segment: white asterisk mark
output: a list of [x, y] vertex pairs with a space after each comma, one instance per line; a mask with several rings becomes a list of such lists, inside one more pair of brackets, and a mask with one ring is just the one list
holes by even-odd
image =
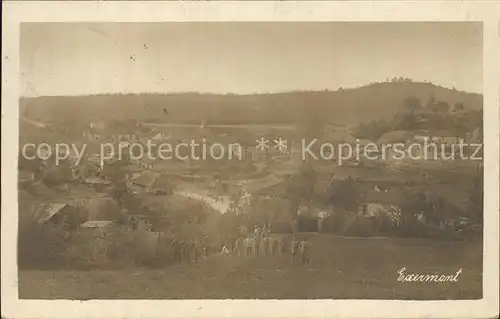
[[256, 147], [258, 149], [256, 150], [263, 151], [264, 149], [268, 149], [269, 147], [268, 142], [269, 144], [269, 140], [265, 140], [262, 136], [261, 139], [255, 141], [258, 143]]
[[283, 139], [281, 138], [283, 137], [279, 137], [278, 139], [273, 141], [275, 145], [273, 146], [276, 148], [281, 152], [284, 153], [287, 151], [287, 141]]

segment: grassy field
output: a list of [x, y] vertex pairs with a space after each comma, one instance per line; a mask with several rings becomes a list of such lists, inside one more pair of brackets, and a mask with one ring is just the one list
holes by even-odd
[[[234, 256], [214, 256], [193, 264], [180, 264], [161, 269], [138, 268], [125, 270], [59, 271], [43, 271], [21, 270], [19, 274], [20, 298], [27, 299], [232, 299], [413, 299], [479, 299], [482, 295], [482, 245], [480, 241], [468, 242], [439, 241], [427, 239], [395, 239], [377, 238], [369, 239], [341, 238], [328, 235], [311, 235], [311, 263], [307, 265], [296, 264], [281, 257], [267, 258], [238, 258]], [[408, 273], [431, 274], [453, 274], [462, 269], [457, 282], [445, 283], [402, 283], [397, 281], [397, 270], [405, 266]]]

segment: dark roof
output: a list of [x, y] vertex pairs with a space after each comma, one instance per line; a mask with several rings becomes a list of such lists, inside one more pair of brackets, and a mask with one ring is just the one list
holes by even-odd
[[35, 213], [36, 218], [38, 219], [38, 223], [41, 224], [45, 223], [50, 220], [53, 216], [62, 211], [68, 205], [64, 203], [53, 203], [49, 204], [44, 204], [39, 207]]
[[378, 144], [402, 143], [406, 142], [414, 136], [414, 132], [410, 131], [398, 130], [399, 131], [394, 131], [388, 132], [383, 134], [378, 141]]
[[[43, 168], [44, 164], [42, 160], [41, 160], [36, 157], [32, 160], [29, 160], [23, 156], [20, 156], [18, 160], [18, 165], [19, 169], [24, 170], [31, 171], [35, 171], [40, 169]], [[37, 154], [33, 153], [32, 154], [28, 154], [28, 156], [34, 156]]]
[[154, 185], [157, 175], [158, 174], [154, 172], [149, 170], [146, 170], [142, 171], [141, 175], [134, 179], [133, 178], [133, 183], [140, 186], [147, 187], [151, 187]]
[[56, 194], [57, 192], [52, 189], [48, 187], [42, 181], [38, 181], [33, 183], [29, 190], [32, 194], [43, 196], [48, 196]]
[[451, 137], [455, 138], [460, 136], [459, 135], [448, 130], [428, 130], [426, 131], [420, 131], [416, 134], [415, 135], [425, 136], [440, 137]]
[[262, 192], [264, 190], [277, 185], [283, 182], [283, 180], [273, 175], [270, 175], [263, 178], [255, 180], [253, 180], [247, 183], [244, 187], [245, 191], [246, 191], [250, 193]]
[[153, 188], [157, 189], [170, 190], [173, 186], [168, 176], [163, 174], [155, 178], [155, 180], [153, 186]]
[[[102, 172], [103, 175], [111, 179], [112, 180], [124, 180], [127, 175], [127, 171], [123, 169], [124, 167], [119, 164], [114, 164], [116, 165], [104, 165]], [[121, 167], [116, 167], [119, 166]]]

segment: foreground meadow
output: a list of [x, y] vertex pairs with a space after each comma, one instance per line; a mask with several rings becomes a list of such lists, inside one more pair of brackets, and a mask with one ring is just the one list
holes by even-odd
[[[294, 264], [292, 260], [281, 256], [252, 258], [248, 257], [238, 258], [232, 255], [214, 255], [205, 260], [190, 264], [180, 264], [160, 269], [141, 268], [114, 270], [60, 271], [19, 270], [19, 286], [20, 298], [31, 299], [189, 299], [251, 299], [255, 298], [274, 299], [441, 299], [480, 299], [482, 295], [482, 246], [480, 240], [466, 242], [424, 239], [357, 238], [342, 238], [329, 235], [310, 235], [311, 249], [309, 264]], [[436, 283], [424, 282], [398, 282], [398, 270], [405, 266], [408, 273], [431, 274], [453, 274], [462, 269], [457, 282]]]

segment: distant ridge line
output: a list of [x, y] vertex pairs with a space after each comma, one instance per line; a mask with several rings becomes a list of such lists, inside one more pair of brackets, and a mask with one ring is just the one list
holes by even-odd
[[51, 97], [55, 98], [62, 97], [87, 97], [110, 96], [176, 96], [189, 95], [212, 96], [239, 96], [243, 97], [252, 96], [263, 96], [282, 95], [302, 93], [310, 94], [321, 93], [329, 93], [354, 90], [372, 87], [380, 85], [403, 85], [407, 84], [422, 85], [426, 85], [434, 87], [467, 94], [482, 95], [484, 94], [481, 92], [466, 91], [447, 87], [429, 82], [409, 81], [405, 82], [380, 82], [358, 86], [359, 87], [346, 87], [334, 89], [301, 90], [291, 90], [271, 92], [236, 93], [234, 92], [222, 92], [218, 93], [214, 92], [192, 91], [162, 92], [124, 92], [104, 93], [106, 92], [88, 94], [68, 95], [45, 95], [31, 96], [21, 95], [20, 98], [29, 99], [34, 99], [47, 97], [47, 98]]

